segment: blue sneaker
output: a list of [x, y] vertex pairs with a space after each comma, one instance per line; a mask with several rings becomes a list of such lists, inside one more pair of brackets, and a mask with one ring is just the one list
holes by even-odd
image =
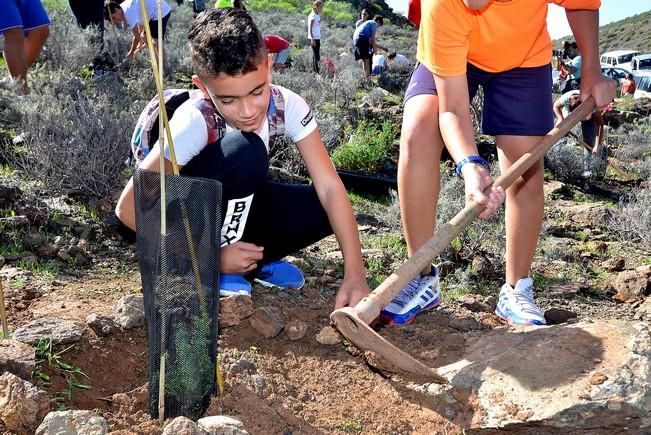
[[499, 295], [499, 301], [496, 308], [495, 313], [510, 324], [514, 326], [535, 325], [546, 325], [546, 321], [542, 313], [535, 303], [533, 295], [533, 282], [530, 277], [519, 279], [514, 288], [508, 284], [504, 284]]
[[432, 264], [432, 270], [429, 275], [418, 276], [410, 281], [408, 285], [380, 312], [379, 319], [384, 323], [396, 326], [410, 324], [420, 312], [430, 310], [438, 306], [441, 300], [440, 284], [438, 271], [436, 267]]
[[291, 287], [295, 289], [301, 289], [305, 283], [305, 279], [300, 269], [292, 264], [285, 261], [277, 261], [263, 265], [256, 274], [255, 281], [260, 284], [266, 287], [274, 287], [287, 288]]
[[220, 296], [243, 295], [251, 296], [252, 290], [252, 286], [243, 276], [235, 274], [220, 274]]

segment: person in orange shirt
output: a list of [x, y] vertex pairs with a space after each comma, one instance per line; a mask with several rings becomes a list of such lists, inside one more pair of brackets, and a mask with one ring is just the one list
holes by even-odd
[[[494, 188], [485, 196], [483, 191], [491, 181], [488, 162], [478, 155], [468, 104], [480, 85], [484, 91], [482, 133], [496, 136], [500, 169], [506, 170], [554, 126], [551, 87], [552, 83], [551, 70], [552, 44], [546, 28], [548, 0], [422, 0], [417, 57], [420, 63], [414, 71], [405, 95], [398, 173], [398, 186], [402, 220], [409, 254], [413, 254], [433, 235], [440, 184], [440, 158], [444, 143], [457, 165], [457, 172], [465, 179], [465, 199], [478, 201], [486, 207], [479, 217], [486, 218], [493, 214], [506, 198], [506, 278], [500, 293], [496, 313], [512, 324], [545, 324], [545, 318], [535, 303], [529, 271], [541, 229], [543, 216], [543, 159], [512, 184], [506, 193], [500, 188]], [[583, 57], [581, 91], [582, 101], [592, 95], [599, 107], [608, 104], [615, 95], [615, 82], [601, 74], [598, 51], [598, 16], [599, 0], [550, 0], [566, 9], [566, 14]], [[441, 301], [437, 268], [433, 265], [411, 281], [381, 313], [380, 318], [390, 324], [409, 324], [419, 312], [435, 307]]]

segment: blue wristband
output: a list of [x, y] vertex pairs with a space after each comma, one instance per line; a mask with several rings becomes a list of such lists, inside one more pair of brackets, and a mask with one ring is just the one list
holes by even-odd
[[463, 176], [461, 171], [463, 166], [468, 163], [474, 163], [479, 164], [483, 166], [488, 170], [491, 168], [487, 160], [478, 155], [472, 155], [463, 159], [457, 164], [456, 168], [456, 172], [459, 176]]

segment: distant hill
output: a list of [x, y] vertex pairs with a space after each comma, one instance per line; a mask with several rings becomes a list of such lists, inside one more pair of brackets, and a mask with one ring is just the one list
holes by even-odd
[[[651, 10], [643, 13], [615, 22], [600, 26], [600, 41], [599, 43], [600, 53], [613, 50], [624, 49], [628, 49], [637, 50], [643, 53], [651, 53]], [[570, 36], [555, 41], [554, 46], [558, 47], [563, 40], [569, 40], [574, 39]]]
[[643, 53], [651, 53], [651, 10], [640, 14], [609, 24], [600, 27], [600, 53], [612, 50], [621, 49], [632, 49], [640, 51]]

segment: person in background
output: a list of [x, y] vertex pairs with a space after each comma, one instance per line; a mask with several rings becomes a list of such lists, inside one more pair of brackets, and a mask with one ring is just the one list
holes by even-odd
[[391, 62], [396, 65], [400, 65], [402, 67], [410, 67], [414, 64], [405, 56], [400, 54], [398, 54], [395, 52], [391, 52], [387, 55], [387, 59]]
[[631, 97], [633, 96], [636, 89], [636, 84], [633, 76], [630, 72], [625, 75], [625, 79], [621, 87], [621, 96], [623, 97], [627, 97], [625, 96]]
[[374, 54], [372, 57], [372, 64], [371, 75], [380, 75], [385, 71], [387, 62], [385, 56], [380, 54]]
[[125, 23], [132, 30], [133, 36], [130, 49], [126, 56], [127, 61], [133, 60], [137, 52], [146, 45], [146, 37], [144, 27], [144, 19], [148, 20], [149, 26], [156, 51], [158, 50], [158, 46], [163, 44], [158, 41], [159, 37], [164, 37], [166, 30], [167, 24], [171, 14], [171, 8], [165, 0], [161, 0], [162, 10], [162, 27], [163, 35], [158, 36], [158, 21], [157, 0], [145, 0], [146, 18], [142, 18], [140, 0], [126, 0], [120, 3], [116, 1], [112, 0], [105, 5], [104, 18], [112, 23]]
[[[591, 150], [584, 149], [584, 171], [581, 175], [585, 178], [602, 175], [605, 171], [607, 152], [602, 142], [604, 127], [604, 121], [602, 113], [598, 110], [592, 110], [594, 111], [581, 121], [581, 130], [583, 142], [589, 146]], [[561, 122], [581, 104], [580, 93], [577, 89], [564, 94], [555, 101], [553, 107], [557, 125]]]
[[560, 71], [561, 75], [567, 77], [566, 82], [562, 85], [561, 92], [565, 93], [571, 90], [579, 89], [581, 80], [582, 58], [578, 46], [576, 42], [571, 42], [567, 51], [567, 56], [571, 59], [568, 63], [564, 62], [562, 58], [557, 58], [558, 67], [556, 68]]
[[371, 76], [372, 57], [380, 49], [388, 52], [388, 49], [378, 43], [376, 37], [377, 29], [384, 24], [382, 15], [376, 15], [372, 20], [368, 20], [358, 26], [355, 30], [353, 36], [353, 43], [355, 54], [355, 60], [362, 60], [362, 65], [364, 76], [368, 81]]
[[323, 2], [320, 0], [315, 0], [313, 3], [312, 10], [308, 16], [307, 21], [307, 35], [313, 51], [313, 70], [315, 73], [319, 73], [320, 67], [320, 47], [321, 35], [320, 14], [323, 9]]
[[97, 27], [99, 33], [100, 53], [103, 49], [104, 41], [104, 25], [103, 8], [104, 4], [103, 0], [69, 0], [69, 6], [80, 28], [85, 29], [91, 26]]
[[356, 22], [355, 27], [357, 27], [364, 22], [370, 19], [370, 14], [366, 8], [363, 8], [360, 14], [360, 19]]
[[28, 93], [27, 71], [33, 64], [40, 53], [49, 35], [49, 28], [50, 20], [40, 0], [0, 0], [0, 34], [4, 34], [4, 58], [11, 78], [17, 84], [19, 91], [24, 94]]
[[285, 66], [290, 50], [290, 42], [277, 35], [268, 35], [263, 38], [268, 52], [273, 55], [273, 59], [272, 64], [273, 70], [282, 73], [284, 72]]

